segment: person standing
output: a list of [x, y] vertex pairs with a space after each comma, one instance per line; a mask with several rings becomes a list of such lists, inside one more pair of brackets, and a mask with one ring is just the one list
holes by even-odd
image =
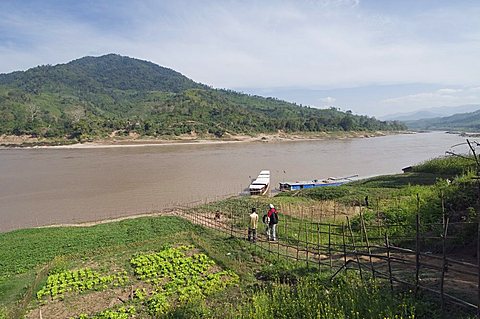
[[248, 231], [248, 240], [254, 242], [255, 244], [257, 237], [257, 231], [258, 219], [258, 215], [256, 212], [256, 208], [252, 208], [252, 212], [250, 215], [250, 219]]
[[269, 229], [268, 234], [268, 239], [271, 240], [275, 241], [277, 240], [276, 233], [276, 226], [278, 223], [278, 213], [275, 208], [273, 204], [269, 204], [269, 210], [267, 214], [267, 216], [269, 220], [268, 229]]
[[266, 212], [265, 214], [264, 212], [263, 218], [262, 216], [262, 221], [265, 226], [265, 233], [268, 238], [269, 234], [269, 219]]

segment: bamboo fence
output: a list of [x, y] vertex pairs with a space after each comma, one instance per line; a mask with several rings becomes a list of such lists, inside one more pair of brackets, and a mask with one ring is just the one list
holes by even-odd
[[[418, 293], [423, 292], [439, 297], [444, 312], [453, 305], [463, 308], [468, 312], [476, 312], [479, 319], [480, 293], [480, 264], [475, 253], [480, 244], [480, 222], [450, 222], [445, 213], [442, 223], [422, 223], [419, 212], [417, 212], [414, 225], [399, 224], [373, 225], [367, 223], [362, 213], [362, 207], [348, 208], [338, 206], [333, 209], [335, 216], [322, 214], [321, 210], [288, 206], [278, 207], [281, 214], [277, 227], [278, 241], [269, 241], [266, 236], [263, 224], [259, 222], [257, 242], [251, 244], [255, 250], [261, 250], [278, 258], [289, 258], [308, 267], [316, 267], [319, 272], [328, 270], [333, 274], [332, 279], [341, 272], [357, 271], [362, 279], [384, 280], [393, 289], [397, 286], [406, 286]], [[248, 219], [250, 211], [244, 207], [232, 208], [225, 212], [219, 211], [216, 218], [214, 212], [195, 207], [179, 206], [176, 210], [177, 215], [199, 225], [213, 229], [229, 236], [247, 240]], [[450, 247], [458, 247], [465, 239], [465, 232], [473, 232], [476, 241], [467, 244], [464, 253]], [[357, 215], [354, 221], [348, 216]], [[465, 251], [473, 251], [470, 257]]]

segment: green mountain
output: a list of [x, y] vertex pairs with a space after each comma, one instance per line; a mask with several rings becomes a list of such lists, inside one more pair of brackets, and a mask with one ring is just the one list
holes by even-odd
[[411, 129], [420, 130], [452, 130], [463, 131], [476, 132], [480, 131], [480, 105], [479, 110], [469, 113], [461, 113], [446, 117], [441, 117], [430, 119], [425, 119], [413, 121], [405, 121], [406, 125]]
[[401, 130], [406, 128], [398, 122], [383, 122], [370, 117], [341, 112], [334, 108], [323, 110], [301, 106], [276, 99], [243, 94], [228, 90], [214, 89], [191, 80], [176, 71], [149, 62], [113, 54], [99, 57], [85, 57], [65, 64], [41, 66], [27, 70], [0, 75], [0, 134], [19, 135], [25, 134], [49, 138], [64, 138], [81, 140], [105, 137], [112, 132], [119, 134], [135, 133], [151, 136], [171, 136], [192, 133], [221, 137], [225, 134], [251, 134], [281, 130], [287, 132], [368, 130]]

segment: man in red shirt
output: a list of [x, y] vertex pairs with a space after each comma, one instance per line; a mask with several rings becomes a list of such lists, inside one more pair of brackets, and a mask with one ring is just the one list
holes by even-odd
[[268, 231], [268, 239], [271, 240], [275, 241], [277, 240], [276, 233], [276, 226], [278, 222], [278, 214], [273, 204], [269, 204], [269, 210], [267, 214], [268, 220], [269, 218]]

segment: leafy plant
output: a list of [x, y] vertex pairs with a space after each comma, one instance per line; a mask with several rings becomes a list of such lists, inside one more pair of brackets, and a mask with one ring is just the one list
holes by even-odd
[[50, 297], [54, 300], [58, 298], [62, 299], [65, 293], [72, 292], [79, 292], [79, 293], [90, 290], [102, 290], [108, 288], [109, 286], [116, 285], [124, 286], [129, 280], [126, 271], [105, 276], [102, 276], [88, 267], [83, 269], [54, 273], [48, 276], [46, 285], [36, 293], [38, 300], [42, 299], [45, 297]]

